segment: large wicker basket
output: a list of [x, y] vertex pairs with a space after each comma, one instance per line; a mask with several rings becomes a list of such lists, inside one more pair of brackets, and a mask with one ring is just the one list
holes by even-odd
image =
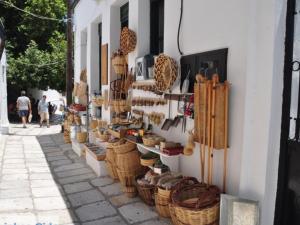
[[118, 177], [118, 175], [115, 165], [108, 160], [106, 159], [105, 161], [107, 170], [109, 175], [112, 179], [116, 180], [120, 179]]
[[136, 175], [137, 175], [141, 172], [139, 171], [125, 171], [118, 168], [117, 167], [117, 171], [120, 182], [122, 185], [123, 186], [134, 186], [135, 184], [135, 179]]
[[209, 225], [213, 224], [218, 223], [219, 218], [220, 200], [219, 196], [220, 192], [218, 188], [214, 186], [208, 186], [205, 184], [201, 184], [194, 178], [184, 178], [171, 192], [171, 202], [173, 206], [174, 212], [177, 219], [180, 223], [178, 224], [203, 225]]
[[137, 188], [134, 186], [125, 186], [127, 187], [122, 187], [122, 190], [126, 196], [130, 198], [134, 198], [137, 194]]
[[109, 174], [112, 179], [119, 180], [118, 175], [116, 167], [117, 167], [116, 164], [116, 155], [113, 149], [111, 148], [107, 148], [106, 151], [106, 166]]
[[136, 177], [136, 185], [139, 195], [141, 198], [147, 205], [154, 206], [155, 203], [154, 200], [155, 185], [140, 185], [137, 181], [137, 180], [142, 178], [145, 175], [140, 175]]
[[140, 169], [141, 168], [140, 159], [140, 153], [136, 150], [132, 150], [132, 151], [122, 154], [116, 154], [116, 163], [118, 168], [124, 171], [136, 171]]
[[136, 149], [136, 144], [130, 142], [126, 142], [126, 143], [118, 145], [115, 145], [113, 148], [116, 154], [124, 154], [133, 150]]

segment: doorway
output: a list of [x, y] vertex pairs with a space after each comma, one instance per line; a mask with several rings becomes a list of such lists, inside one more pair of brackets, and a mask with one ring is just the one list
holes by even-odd
[[282, 114], [281, 135], [280, 149], [279, 166], [277, 192], [274, 225], [300, 225], [300, 0], [288, 0], [287, 6], [286, 29], [284, 79]]

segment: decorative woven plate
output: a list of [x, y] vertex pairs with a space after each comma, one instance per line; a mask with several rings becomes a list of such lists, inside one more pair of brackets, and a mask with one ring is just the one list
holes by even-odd
[[136, 43], [137, 41], [135, 32], [126, 27], [124, 27], [121, 32], [120, 39], [120, 45], [122, 52], [126, 55], [130, 52], [134, 51], [135, 47], [136, 47]]
[[165, 91], [169, 89], [174, 83], [177, 77], [177, 65], [175, 60], [168, 56], [164, 54], [160, 54], [157, 59], [154, 66], [154, 77], [156, 85], [157, 90], [160, 91]]

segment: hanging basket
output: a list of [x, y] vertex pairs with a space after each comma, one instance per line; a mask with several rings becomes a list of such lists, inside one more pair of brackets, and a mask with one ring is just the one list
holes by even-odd
[[171, 88], [175, 81], [177, 77], [177, 65], [175, 60], [164, 54], [160, 54], [155, 62], [154, 67], [154, 77], [156, 86], [156, 90], [164, 92], [165, 91]]
[[130, 52], [134, 51], [134, 50], [136, 46], [137, 41], [135, 32], [131, 30], [127, 27], [124, 27], [121, 32], [120, 39], [120, 45], [122, 52], [126, 55]]
[[124, 75], [126, 72], [126, 60], [124, 56], [122, 55], [117, 55], [112, 58], [112, 65], [116, 74], [119, 75]]

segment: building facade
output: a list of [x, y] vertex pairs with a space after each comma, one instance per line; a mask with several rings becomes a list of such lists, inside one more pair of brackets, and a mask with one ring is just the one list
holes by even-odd
[[7, 107], [7, 93], [6, 74], [7, 63], [6, 60], [6, 53], [4, 49], [0, 62], [0, 100], [1, 98], [0, 105], [0, 135], [3, 134], [8, 134], [9, 129], [9, 125]]
[[[79, 82], [80, 73], [83, 69], [87, 69], [87, 81], [90, 92], [110, 90], [110, 82], [116, 79], [116, 75], [111, 71], [111, 62], [108, 60], [108, 83], [101, 86], [100, 66], [101, 54], [101, 46], [108, 44], [108, 59], [110, 59], [113, 52], [119, 48], [119, 43], [121, 27], [125, 24], [137, 34], [137, 44], [135, 50], [129, 54], [128, 60], [129, 68], [135, 67], [136, 59], [157, 51], [165, 53], [180, 62], [181, 55], [178, 48], [177, 40], [184, 56], [218, 49], [228, 48], [227, 73], [227, 78], [231, 85], [229, 109], [229, 136], [228, 175], [227, 179], [228, 187], [228, 193], [240, 197], [259, 201], [261, 218], [261, 225], [272, 225], [274, 220], [280, 145], [280, 141], [283, 81], [286, 19], [287, 2], [278, 0], [253, 1], [241, 0], [229, 0], [223, 3], [215, 0], [195, 0], [183, 1], [182, 21], [179, 38], [177, 39], [181, 9], [181, 0], [164, 0], [162, 16], [158, 13], [152, 16], [151, 9], [153, 1], [147, 0], [85, 0], [76, 2], [74, 9], [74, 62], [75, 82]], [[196, 150], [192, 156], [179, 156], [179, 169], [184, 175], [200, 177], [200, 152]], [[172, 128], [170, 132], [163, 131], [158, 127], [154, 127], [155, 132], [164, 136], [173, 141], [178, 141], [185, 144], [188, 136], [179, 129]], [[220, 185], [222, 181], [222, 151], [215, 153], [214, 183]], [[153, 16], [164, 18], [156, 35], [151, 28]], [[102, 118], [111, 121], [111, 110], [102, 108]], [[176, 117], [177, 103], [173, 102], [171, 106], [171, 118]], [[160, 106], [159, 111], [167, 114], [169, 106]], [[188, 118], [187, 129], [193, 129], [193, 121]], [[158, 38], [157, 49], [153, 49], [152, 40]], [[179, 86], [175, 84], [174, 93], [181, 92]], [[133, 96], [139, 96], [143, 94], [138, 91], [133, 91]]]

